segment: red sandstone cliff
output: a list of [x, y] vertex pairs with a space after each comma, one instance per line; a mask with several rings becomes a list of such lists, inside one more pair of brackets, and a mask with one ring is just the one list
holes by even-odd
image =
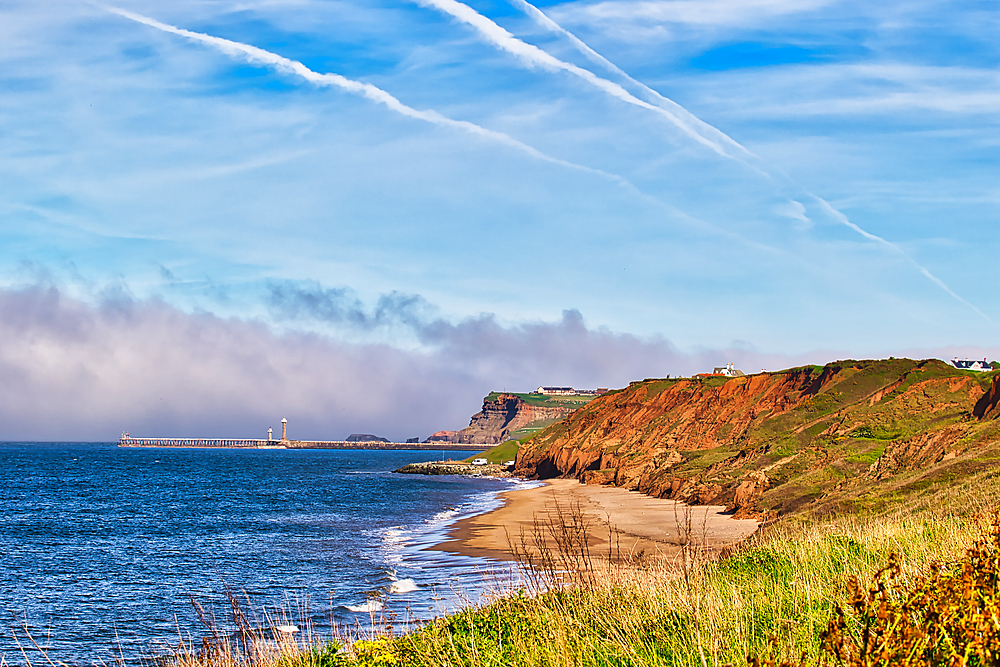
[[481, 411], [473, 416], [468, 427], [459, 431], [451, 438], [451, 442], [474, 444], [499, 444], [506, 441], [514, 432], [531, 425], [546, 425], [570, 415], [577, 408], [564, 406], [552, 407], [530, 405], [514, 394], [492, 394], [485, 399]]
[[834, 503], [869, 484], [913, 483], [913, 474], [929, 478], [946, 468], [966, 473], [994, 464], [982, 452], [1000, 450], [1000, 378], [956, 370], [939, 361], [890, 360], [861, 362], [849, 361], [743, 377], [643, 381], [599, 398], [524, 443], [517, 456], [516, 473], [533, 477], [575, 477], [587, 483], [618, 485], [653, 495], [703, 504], [724, 504], [741, 516], [793, 511], [802, 507]]

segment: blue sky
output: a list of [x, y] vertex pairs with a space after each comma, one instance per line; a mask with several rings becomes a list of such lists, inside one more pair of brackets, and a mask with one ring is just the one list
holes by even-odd
[[[332, 350], [382, 349], [413, 362], [447, 364], [458, 395], [511, 383], [524, 390], [541, 383], [618, 384], [642, 377], [694, 372], [721, 355], [758, 366], [887, 355], [995, 354], [1000, 300], [994, 284], [998, 206], [998, 7], [987, 2], [843, 2], [819, 0], [619, 0], [526, 4], [516, 0], [377, 2], [297, 0], [127, 1], [112, 6], [59, 0], [41, 4], [11, 0], [0, 6], [0, 289], [18, 306], [57, 291], [63, 310], [107, 324], [108, 303], [146, 314], [164, 307], [185, 331], [200, 318], [252, 330], [294, 350], [305, 337]], [[69, 351], [47, 321], [5, 324], [5, 347], [25, 353], [0, 360], [0, 370], [24, 381], [23, 396], [42, 396], [66, 378], [41, 361], [49, 352], [100, 377], [91, 347]], [[630, 356], [617, 365], [546, 361], [531, 332], [566, 332], [568, 322]], [[487, 365], [460, 354], [499, 336], [518, 342], [526, 368], [499, 353]], [[439, 331], [472, 331], [486, 321], [492, 334], [448, 348]], [[149, 407], [134, 407], [134, 421], [178, 428]], [[467, 395], [432, 426], [470, 413]], [[113, 416], [87, 421], [87, 433], [108, 430]], [[377, 429], [387, 417], [375, 411], [356, 428]], [[316, 431], [355, 426], [315, 417]], [[151, 348], [134, 354], [165, 359], [174, 352]], [[389, 369], [375, 385], [402, 386]], [[34, 342], [51, 335], [43, 354]]]

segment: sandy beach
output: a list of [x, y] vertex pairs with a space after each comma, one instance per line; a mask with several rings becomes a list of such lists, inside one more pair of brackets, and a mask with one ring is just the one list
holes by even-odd
[[[459, 521], [450, 532], [451, 538], [434, 548], [472, 556], [503, 560], [512, 559], [511, 541], [518, 543], [524, 535], [530, 541], [536, 517], [544, 521], [558, 517], [560, 507], [564, 515], [568, 509], [578, 506], [588, 525], [590, 550], [596, 556], [607, 555], [609, 545], [624, 557], [637, 556], [671, 558], [677, 553], [686, 533], [694, 541], [712, 548], [720, 548], [734, 543], [752, 534], [759, 525], [757, 521], [733, 519], [723, 513], [726, 508], [717, 506], [689, 507], [675, 501], [655, 498], [616, 487], [585, 485], [573, 479], [554, 479], [537, 488], [510, 491], [501, 494], [506, 503], [498, 510]], [[686, 510], [691, 518], [687, 522]], [[615, 530], [609, 534], [609, 526]]]

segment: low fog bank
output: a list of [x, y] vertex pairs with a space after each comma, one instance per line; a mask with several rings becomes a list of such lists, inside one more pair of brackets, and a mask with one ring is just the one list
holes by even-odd
[[426, 436], [435, 430], [463, 428], [490, 390], [528, 391], [540, 384], [582, 387], [621, 387], [633, 380], [699, 372], [730, 361], [748, 372], [807, 363], [823, 363], [835, 357], [819, 352], [797, 357], [765, 354], [746, 349], [680, 352], [665, 340], [651, 340], [587, 327], [578, 311], [565, 311], [559, 321], [502, 326], [489, 314], [453, 324], [439, 319], [422, 327], [423, 351], [402, 350], [383, 344], [349, 344], [314, 333], [276, 333], [264, 322], [186, 313], [161, 301], [114, 297], [93, 305], [69, 298], [53, 286], [0, 290], [0, 440], [114, 440], [125, 430], [136, 436], [189, 437], [265, 437], [268, 426], [280, 434], [280, 418], [288, 418], [291, 439], [341, 439], [353, 432], [371, 432], [396, 440]]

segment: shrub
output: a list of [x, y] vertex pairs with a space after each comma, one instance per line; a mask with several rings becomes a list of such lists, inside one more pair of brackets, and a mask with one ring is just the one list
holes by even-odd
[[906, 667], [911, 665], [988, 666], [1000, 664], [1000, 517], [1000, 513], [994, 515], [991, 534], [974, 542], [958, 563], [932, 565], [929, 573], [907, 586], [899, 586], [900, 567], [894, 554], [887, 565], [876, 574], [873, 585], [866, 590], [853, 576], [848, 582], [851, 616], [838, 603], [834, 617], [822, 637], [822, 650], [836, 657], [837, 663], [854, 667], [888, 665]]

